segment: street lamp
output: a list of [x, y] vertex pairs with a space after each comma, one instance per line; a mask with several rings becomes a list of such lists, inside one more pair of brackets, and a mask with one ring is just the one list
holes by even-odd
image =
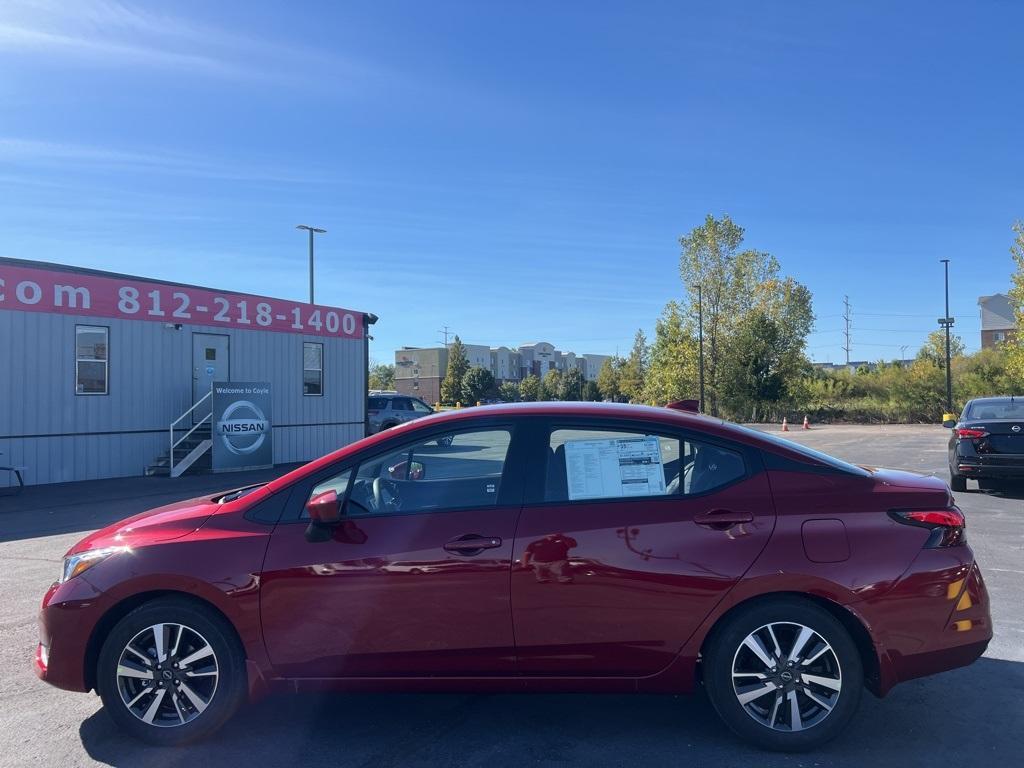
[[307, 230], [309, 234], [309, 303], [314, 305], [314, 233], [319, 234], [326, 233], [326, 229], [312, 227], [307, 225], [297, 225], [296, 229]]
[[703, 336], [702, 285], [697, 285], [698, 301], [698, 335], [699, 357], [698, 365], [699, 373], [699, 412], [705, 413], [705, 390], [704, 367]]
[[954, 324], [954, 318], [950, 316], [949, 309], [949, 292], [948, 271], [949, 259], [941, 259], [940, 262], [944, 264], [945, 278], [945, 316], [938, 319], [939, 326], [945, 328], [945, 361], [946, 383], [946, 412], [951, 414], [952, 410], [951, 356], [951, 345], [950, 336], [951, 328]]

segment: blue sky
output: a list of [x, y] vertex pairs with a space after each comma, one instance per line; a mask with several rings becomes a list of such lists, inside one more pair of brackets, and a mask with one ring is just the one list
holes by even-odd
[[626, 352], [637, 326], [649, 331], [666, 300], [680, 297], [677, 238], [711, 214], [728, 213], [747, 230], [747, 245], [770, 252], [814, 294], [817, 325], [808, 347], [814, 360], [840, 360], [842, 297], [853, 304], [853, 358], [875, 359], [913, 353], [942, 312], [942, 257], [952, 258], [952, 311], [969, 349], [978, 346], [978, 296], [1007, 290], [1011, 222], [1024, 216], [1024, 102], [1022, 95], [1024, 5], [1013, 2], [829, 3], [357, 2], [3, 2], [0, 14], [0, 253], [298, 299], [306, 295], [305, 239], [293, 226], [307, 222], [330, 230], [318, 243], [318, 301], [380, 314], [371, 355], [389, 361], [396, 346], [434, 344], [444, 324], [472, 343], [511, 344], [543, 339], [575, 352]]

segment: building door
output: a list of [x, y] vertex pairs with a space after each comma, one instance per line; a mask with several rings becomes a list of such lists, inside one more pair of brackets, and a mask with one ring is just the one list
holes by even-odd
[[[211, 392], [213, 381], [230, 381], [229, 352], [229, 337], [225, 335], [202, 333], [192, 333], [193, 355], [193, 405]], [[211, 404], [208, 400], [193, 411], [193, 423], [197, 423], [210, 414]]]

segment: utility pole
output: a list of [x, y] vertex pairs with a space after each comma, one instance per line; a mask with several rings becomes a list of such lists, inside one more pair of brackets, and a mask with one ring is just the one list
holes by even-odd
[[309, 260], [309, 303], [314, 305], [314, 234], [321, 234], [326, 233], [325, 229], [313, 227], [306, 225], [297, 225], [296, 229], [307, 230], [309, 234], [308, 242]]
[[949, 311], [949, 284], [948, 275], [949, 259], [941, 259], [940, 262], [944, 264], [945, 282], [945, 313], [944, 317], [938, 320], [939, 325], [945, 329], [945, 362], [946, 384], [946, 412], [951, 414], [952, 410], [951, 352], [951, 328], [954, 324], [954, 318], [951, 317]]
[[844, 322], [844, 344], [843, 348], [845, 352], [845, 361], [847, 366], [849, 366], [850, 360], [850, 355], [851, 341], [850, 337], [851, 317], [851, 307], [848, 296], [844, 296], [844, 312], [843, 316]]
[[699, 375], [699, 412], [703, 413], [705, 404], [705, 387], [704, 368], [702, 306], [702, 286], [698, 284], [698, 335], [699, 357], [698, 369]]
[[901, 345], [900, 347], [901, 351], [900, 356], [900, 360], [901, 366], [905, 359], [905, 351], [908, 345]]
[[448, 338], [450, 334], [449, 328], [446, 324], [441, 331], [439, 329], [438, 333], [443, 335], [443, 343], [445, 348], [448, 349]]

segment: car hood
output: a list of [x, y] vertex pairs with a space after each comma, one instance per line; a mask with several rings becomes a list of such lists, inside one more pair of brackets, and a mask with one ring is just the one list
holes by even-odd
[[97, 531], [82, 539], [69, 550], [68, 554], [109, 546], [124, 546], [135, 547], [180, 538], [200, 528], [212, 514], [222, 507], [213, 498], [208, 496], [180, 501], [146, 511], [113, 524]]

